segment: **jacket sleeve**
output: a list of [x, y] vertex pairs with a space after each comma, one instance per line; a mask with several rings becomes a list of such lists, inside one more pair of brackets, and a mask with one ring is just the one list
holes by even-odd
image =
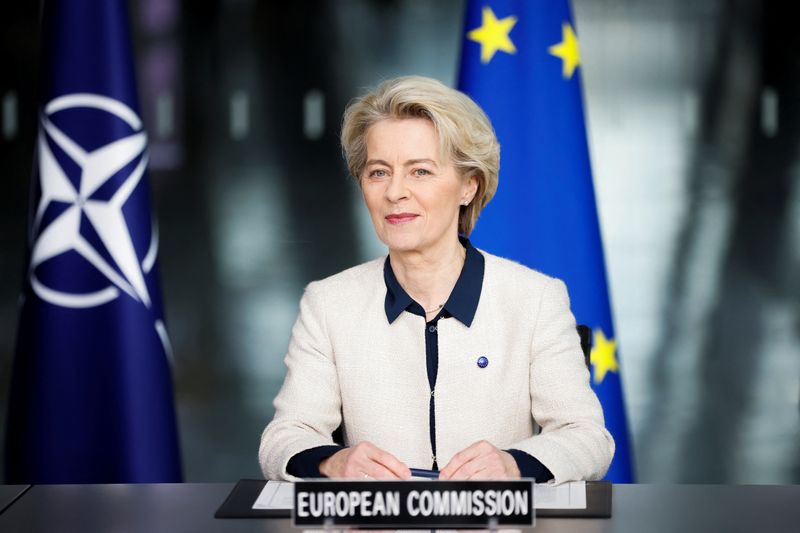
[[287, 367], [287, 373], [283, 384], [274, 401], [275, 415], [262, 434], [259, 450], [259, 463], [266, 479], [298, 480], [286, 471], [291, 458], [303, 451], [322, 446], [333, 446], [332, 434], [341, 423], [341, 399], [338, 379], [330, 342], [325, 322], [325, 308], [322, 291], [317, 282], [308, 285], [301, 300], [299, 316], [293, 328], [285, 363]]
[[549, 281], [543, 292], [532, 338], [530, 373], [530, 387], [532, 416], [542, 429], [540, 434], [509, 446], [511, 448], [523, 451], [536, 458], [553, 474], [555, 484], [570, 481], [600, 479], [608, 469], [615, 450], [613, 438], [606, 429], [601, 405], [589, 383], [590, 378], [581, 349], [575, 321], [569, 307], [569, 298], [564, 283], [554, 279]]

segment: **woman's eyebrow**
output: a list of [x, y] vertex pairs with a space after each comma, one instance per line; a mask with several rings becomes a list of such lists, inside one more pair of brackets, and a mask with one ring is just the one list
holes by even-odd
[[[408, 160], [404, 163], [404, 166], [411, 166], [417, 164], [423, 163], [427, 163], [432, 165], [438, 168], [438, 165], [435, 160], [427, 158], [421, 158]], [[384, 160], [379, 159], [371, 159], [366, 162], [366, 166], [373, 165], [377, 165], [392, 166]]]
[[419, 159], [414, 159], [406, 161], [405, 166], [410, 166], [416, 164], [423, 163], [427, 163], [432, 165], [436, 167], [438, 167], [437, 163], [434, 160], [426, 158], [423, 158]]

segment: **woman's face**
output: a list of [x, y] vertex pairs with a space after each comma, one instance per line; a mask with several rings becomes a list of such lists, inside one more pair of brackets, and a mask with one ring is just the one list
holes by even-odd
[[448, 158], [439, 154], [439, 140], [432, 122], [421, 118], [383, 120], [371, 126], [367, 133], [367, 162], [361, 181], [363, 195], [378, 237], [393, 251], [434, 251], [457, 237], [459, 207], [465, 202], [471, 201], [477, 189], [477, 179], [462, 177]]

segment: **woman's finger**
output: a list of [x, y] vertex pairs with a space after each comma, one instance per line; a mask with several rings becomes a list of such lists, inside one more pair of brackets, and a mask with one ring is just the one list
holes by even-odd
[[346, 477], [353, 479], [406, 479], [410, 477], [410, 471], [407, 466], [391, 454], [369, 442], [363, 441], [350, 448], [351, 452], [348, 458], [348, 466], [345, 473]]
[[370, 456], [370, 459], [392, 473], [393, 478], [402, 479], [408, 479], [411, 475], [410, 470], [407, 465], [406, 465], [390, 453], [375, 447], [374, 450]]
[[394, 480], [403, 479], [393, 471], [389, 469], [380, 463], [372, 461], [366, 468], [367, 479], [386, 480]]
[[484, 441], [480, 441], [473, 444], [461, 451], [455, 454], [447, 464], [440, 472], [440, 479], [444, 480], [451, 479], [454, 473], [469, 461], [480, 455], [481, 451], [481, 443]]

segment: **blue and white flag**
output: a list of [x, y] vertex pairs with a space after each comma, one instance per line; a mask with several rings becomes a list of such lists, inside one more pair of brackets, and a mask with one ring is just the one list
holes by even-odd
[[594, 340], [591, 356], [591, 383], [603, 406], [606, 423], [616, 442], [616, 453], [606, 478], [615, 482], [633, 482], [632, 460], [620, 376], [620, 367], [611, 313], [585, 129], [580, 79], [580, 51], [568, 0], [485, 0], [468, 2], [463, 43], [459, 86], [485, 110], [494, 125], [502, 149], [499, 192], [482, 213], [472, 238], [475, 244], [493, 253], [513, 259], [542, 272], [564, 280], [569, 289], [577, 322], [592, 327]]
[[151, 212], [147, 170], [147, 138], [138, 109], [126, 0], [48, 0], [44, 2], [39, 124], [29, 230], [29, 258], [23, 293], [11, 387], [6, 438], [6, 481], [13, 483], [89, 483], [180, 482], [181, 470], [169, 358], [170, 348], [163, 317], [157, 269], [158, 234]]

